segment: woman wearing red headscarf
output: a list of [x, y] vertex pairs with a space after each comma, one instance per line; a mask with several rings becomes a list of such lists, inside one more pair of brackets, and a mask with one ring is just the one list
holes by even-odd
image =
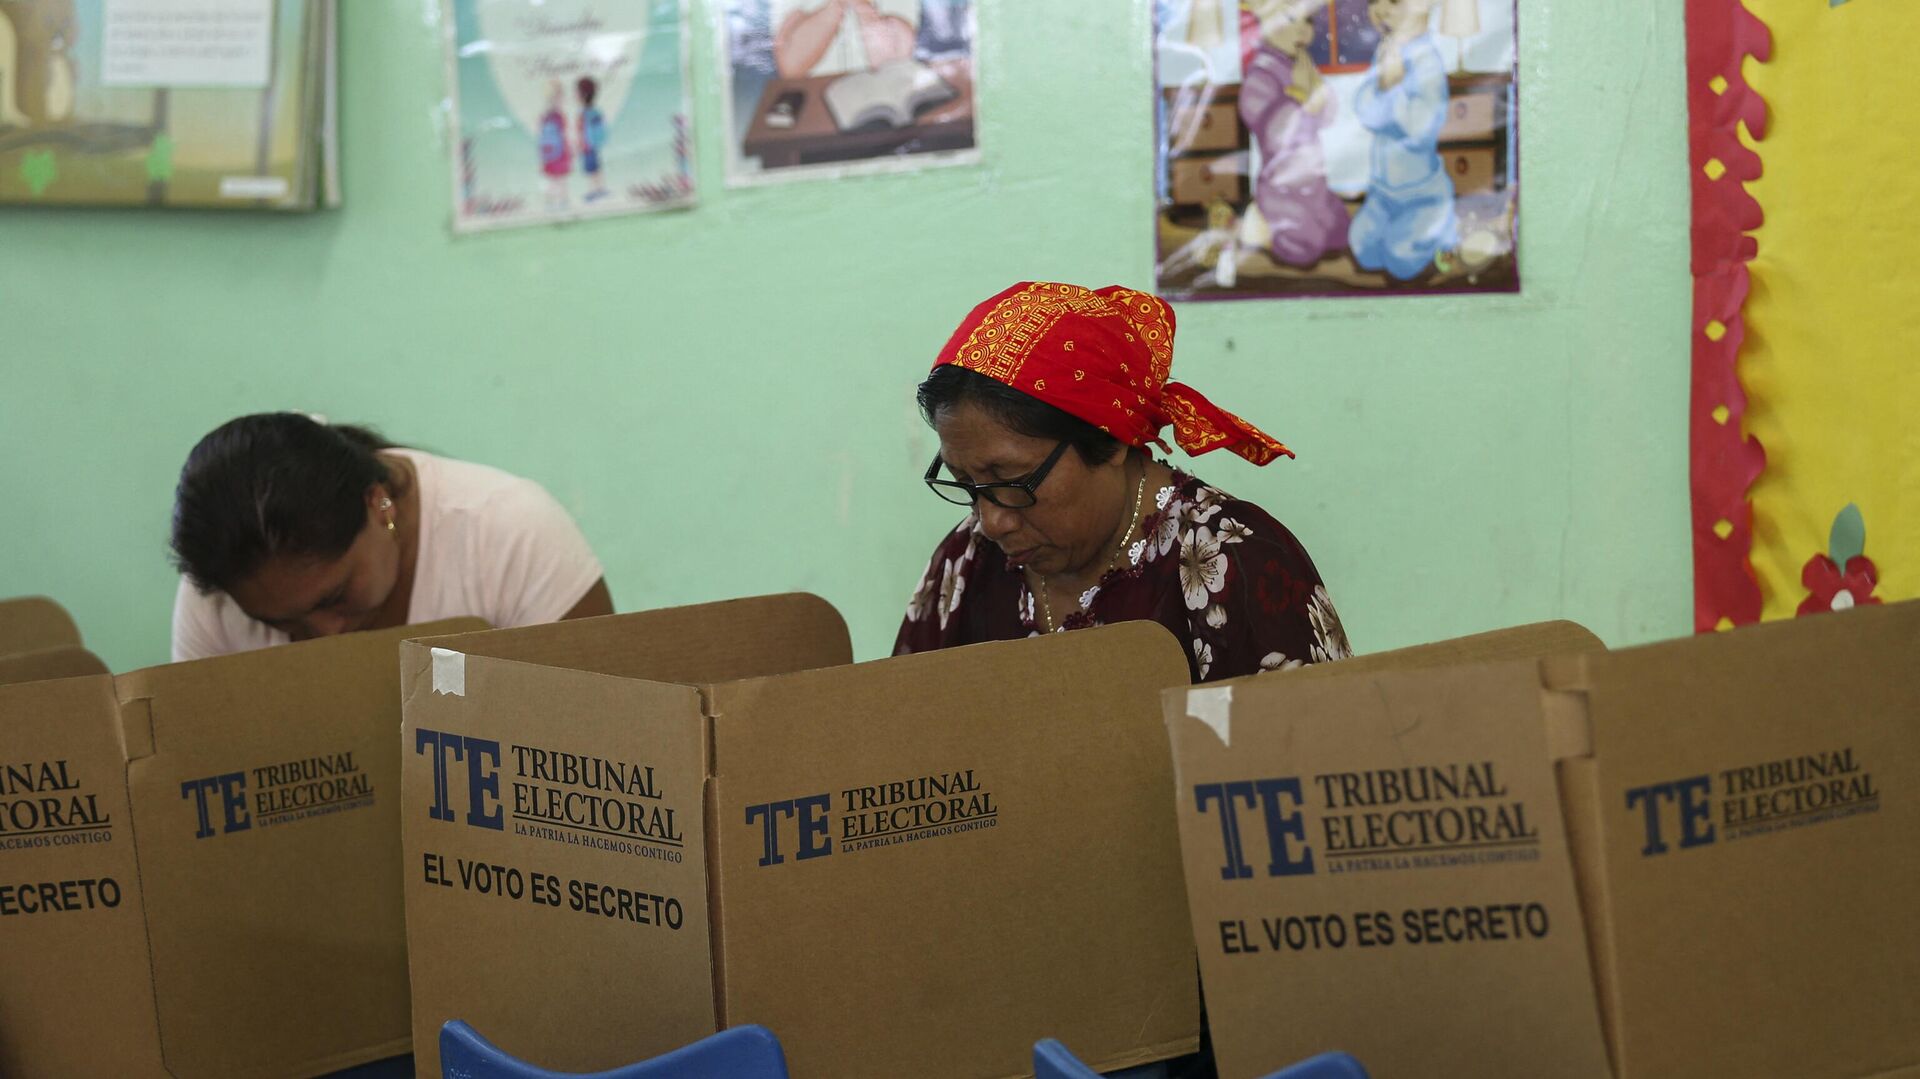
[[948, 342], [919, 391], [919, 405], [940, 438], [940, 450], [925, 478], [937, 495], [974, 510], [937, 548], [896, 638], [896, 655], [1129, 620], [1157, 620], [1186, 645], [1192, 679], [1202, 682], [1346, 657], [1350, 652], [1339, 619], [1310, 557], [1290, 532], [1270, 515], [1154, 458], [1146, 449], [1169, 424], [1180, 447], [1195, 455], [1223, 448], [1262, 466], [1292, 451], [1180, 383], [1169, 382], [1175, 318], [1157, 297], [1127, 289], [1026, 282], [1016, 285], [975, 308]]

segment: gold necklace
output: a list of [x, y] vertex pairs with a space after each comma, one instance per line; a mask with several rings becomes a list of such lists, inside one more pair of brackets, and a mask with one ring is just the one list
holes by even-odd
[[[1101, 580], [1115, 568], [1122, 552], [1126, 551], [1140, 520], [1143, 506], [1144, 487], [1148, 469], [1143, 465], [1141, 477], [1137, 485], [1132, 517], [1120, 543], [1101, 574]], [[1046, 631], [1050, 634], [1056, 631], [1050, 607], [1047, 577], [1036, 570], [1033, 575], [1040, 581], [1039, 593]]]

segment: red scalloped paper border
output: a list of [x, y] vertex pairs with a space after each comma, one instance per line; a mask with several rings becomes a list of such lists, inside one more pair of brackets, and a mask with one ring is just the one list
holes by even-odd
[[1743, 80], [1742, 65], [1746, 56], [1764, 62], [1771, 54], [1770, 30], [1738, 0], [1686, 0], [1692, 272], [1694, 277], [1690, 443], [1696, 633], [1760, 621], [1763, 597], [1751, 563], [1753, 513], [1746, 493], [1765, 468], [1765, 453], [1758, 441], [1741, 430], [1747, 400], [1737, 375], [1737, 359], [1745, 334], [1742, 310], [1749, 291], [1748, 263], [1758, 251], [1750, 232], [1762, 224], [1762, 208], [1743, 186], [1761, 175], [1761, 157], [1742, 144], [1737, 130], [1743, 124], [1754, 141], [1764, 138], [1767, 116], [1765, 100]]

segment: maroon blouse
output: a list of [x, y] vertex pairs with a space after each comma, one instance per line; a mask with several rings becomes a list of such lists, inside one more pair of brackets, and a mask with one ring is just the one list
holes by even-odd
[[[1082, 597], [1082, 608], [1058, 626], [1063, 631], [1129, 620], [1154, 620], [1167, 628], [1186, 646], [1192, 681], [1204, 682], [1342, 658], [1352, 654], [1337, 614], [1307, 552], [1288, 530], [1261, 509], [1176, 470], [1172, 483], [1159, 491], [1135, 541], [1113, 569]], [[1020, 569], [1009, 567], [1000, 549], [979, 531], [976, 515], [969, 515], [940, 543], [910, 603], [896, 640], [895, 655], [1037, 635], [1042, 629], [1034, 597]]]

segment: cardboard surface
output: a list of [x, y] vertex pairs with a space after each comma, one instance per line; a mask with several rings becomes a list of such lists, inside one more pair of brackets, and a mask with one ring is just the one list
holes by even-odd
[[1327, 1049], [1352, 1051], [1377, 1079], [1455, 1074], [1483, 1077], [1606, 1076], [1608, 1072], [1576, 886], [1544, 727], [1536, 662], [1525, 658], [1459, 667], [1461, 660], [1597, 648], [1598, 642], [1579, 628], [1560, 623], [1165, 693], [1166, 721], [1176, 759], [1176, 799], [1194, 933], [1204, 977], [1209, 1020], [1222, 1077], [1256, 1076]]
[[[438, 1074], [437, 1035], [446, 1019], [463, 1018], [507, 1052], [558, 1070], [592, 1071], [675, 1047], [713, 1032], [717, 1025], [711, 978], [704, 855], [703, 777], [707, 742], [696, 689], [483, 657], [467, 657], [464, 696], [433, 692], [425, 647], [408, 645], [404, 774], [405, 887], [414, 999], [414, 1041], [421, 1074]], [[481, 768], [493, 787], [475, 784]], [[433, 816], [442, 803], [450, 820]]]
[[0, 601], [0, 656], [60, 647], [80, 647], [83, 643], [78, 629], [68, 612], [56, 602], [46, 597], [21, 597]]
[[[0, 882], [33, 884], [37, 909], [0, 910], [0, 1074], [306, 1075], [406, 1051], [409, 1033], [399, 851], [398, 643], [408, 635], [480, 625], [469, 620], [351, 635], [143, 671], [0, 686], [8, 826], [23, 795], [37, 807], [51, 795], [66, 817], [50, 832], [50, 811], [11, 844], [0, 835]], [[75, 901], [60, 882], [97, 880], [94, 905]], [[118, 883], [119, 903], [105, 902], [108, 878]]]
[[829, 605], [811, 596], [778, 596], [406, 644], [405, 826], [417, 1059], [424, 1074], [437, 1070], [432, 1035], [447, 1018], [466, 1018], [508, 1051], [555, 1069], [600, 1069], [669, 1049], [731, 1024], [762, 1022], [780, 1034], [795, 1076], [994, 1076], [1026, 1073], [1034, 1039], [1055, 1034], [1108, 1067], [1176, 1054], [1197, 1042], [1197, 989], [1168, 801], [1172, 785], [1154, 707], [1158, 690], [1187, 679], [1178, 643], [1147, 623], [849, 666], [845, 628]]
[[110, 676], [98, 676], [0, 684], [0, 957], [0, 1076], [163, 1076], [148, 959], [148, 946], [116, 694]]
[[45, 649], [0, 656], [0, 685], [109, 673], [106, 665], [89, 651], [75, 646], [60, 646]]
[[1675, 1074], [1846, 1078], [1920, 1067], [1920, 856], [1920, 602], [1907, 602], [1585, 657], [1581, 677], [1561, 676], [1561, 687], [1587, 700], [1592, 735], [1592, 788], [1599, 861], [1584, 866], [1608, 901], [1602, 945], [1616, 1058], [1628, 1079]]
[[851, 662], [851, 643], [843, 620], [827, 601], [809, 594], [794, 593], [703, 604], [453, 636], [432, 643], [449, 651], [625, 677], [693, 685], [839, 665]]
[[813, 596], [791, 594], [408, 642], [402, 649], [405, 887], [413, 985], [416, 1058], [423, 1075], [438, 1073], [437, 1034], [446, 1018], [463, 1018], [508, 1052], [562, 1071], [606, 1068], [671, 1049], [711, 1033], [721, 1025], [713, 983], [705, 841], [707, 764], [710, 741], [699, 682], [848, 663], [852, 652], [844, 623], [830, 605]]
[[[713, 688], [714, 781], [727, 1023], [758, 1022], [784, 1034], [796, 1075], [979, 1076], [1024, 1074], [1036, 1040], [1058, 1036], [1088, 1060], [1109, 1068], [1169, 1056], [1196, 1043], [1198, 1005], [1174, 821], [1166, 811], [1173, 784], [1154, 703], [1160, 691], [1187, 678], [1177, 644], [1159, 625], [1139, 622], [1031, 640], [978, 646]], [[806, 858], [801, 828], [779, 823], [771, 849], [758, 813], [789, 800], [826, 830], [810, 838], [830, 856]], [[828, 799], [813, 817], [800, 801], [808, 796]], [[787, 862], [763, 867], [771, 852]]]
[[[1181, 825], [1194, 918], [1223, 1076], [1252, 1075], [1315, 1050], [1353, 1051], [1375, 1076], [1606, 1074], [1594, 1045], [1601, 1030], [1618, 1079], [1687, 1075], [1833, 1079], [1920, 1073], [1920, 926], [1911, 915], [1920, 886], [1920, 806], [1906, 792], [1920, 787], [1920, 603], [1909, 602], [1612, 652], [1579, 650], [1533, 661], [1457, 662], [1417, 671], [1347, 668], [1167, 694], [1168, 721], [1181, 773]], [[1437, 908], [1444, 938], [1447, 907], [1467, 908], [1538, 902], [1548, 931], [1537, 934], [1524, 905], [1502, 940], [1466, 940], [1408, 950], [1404, 916], [1393, 944], [1358, 947], [1275, 947], [1265, 933], [1271, 918]], [[1367, 814], [1470, 812], [1479, 805], [1491, 813], [1481, 847], [1444, 852], [1353, 852]], [[1585, 947], [1574, 949], [1568, 883], [1577, 887]], [[1459, 796], [1441, 791], [1431, 767], [1453, 764]], [[1238, 832], [1222, 831], [1221, 801], [1234, 807]]]
[[[1508, 628], [1386, 652], [1359, 655], [1334, 663], [1315, 664], [1284, 672], [1287, 679], [1296, 684], [1301, 680], [1348, 676], [1379, 671], [1411, 671], [1468, 663], [1490, 663], [1512, 659], [1527, 659], [1605, 651], [1604, 643], [1592, 632], [1574, 621], [1556, 620]], [[1218, 683], [1214, 686], [1235, 686], [1263, 680], [1263, 674]]]

